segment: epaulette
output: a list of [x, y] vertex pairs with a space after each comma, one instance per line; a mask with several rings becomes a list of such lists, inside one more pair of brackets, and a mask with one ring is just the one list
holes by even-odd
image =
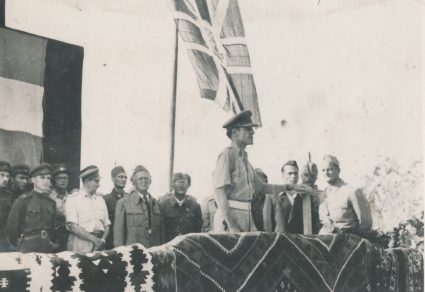
[[28, 192], [26, 193], [25, 193], [19, 196], [18, 198], [23, 199], [23, 200], [26, 199], [30, 198], [34, 195], [33, 194], [32, 192]]
[[186, 195], [186, 199], [191, 200], [197, 203], [197, 199], [194, 197], [190, 195]]

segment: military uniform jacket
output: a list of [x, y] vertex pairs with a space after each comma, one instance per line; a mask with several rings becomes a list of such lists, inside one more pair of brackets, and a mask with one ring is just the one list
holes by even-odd
[[33, 190], [22, 195], [16, 199], [11, 208], [6, 225], [6, 233], [11, 243], [15, 245], [17, 244], [17, 240], [22, 236], [36, 234], [44, 230], [50, 234], [53, 230], [55, 222], [56, 203], [46, 195], [43, 195]]
[[201, 232], [202, 226], [202, 217], [201, 208], [194, 197], [186, 195], [181, 207], [172, 193], [160, 201], [161, 210], [164, 215], [165, 225], [165, 238], [166, 242], [167, 242], [175, 238], [176, 236], [191, 233], [197, 233]]
[[9, 189], [5, 188], [0, 188], [0, 239], [6, 238], [4, 233], [7, 220], [12, 204], [13, 198], [13, 194]]
[[138, 192], [134, 191], [118, 200], [115, 212], [114, 233], [114, 247], [136, 243], [140, 243], [147, 248], [160, 245], [164, 242], [164, 219], [160, 209], [160, 203], [149, 194], [149, 203], [151, 218], [149, 227], [149, 213], [145, 203]]

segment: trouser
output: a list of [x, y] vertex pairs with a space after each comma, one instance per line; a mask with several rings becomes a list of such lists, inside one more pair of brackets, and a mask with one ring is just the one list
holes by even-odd
[[[257, 230], [254, 223], [252, 214], [251, 209], [251, 202], [243, 202], [228, 200], [229, 204], [229, 215], [242, 232], [258, 231]], [[220, 232], [229, 231], [223, 215], [221, 210], [218, 209], [214, 217], [214, 232]]]

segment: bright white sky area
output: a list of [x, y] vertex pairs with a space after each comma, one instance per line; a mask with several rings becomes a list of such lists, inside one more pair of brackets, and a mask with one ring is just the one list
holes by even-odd
[[[372, 172], [374, 165], [389, 156], [405, 167], [415, 160], [422, 159], [423, 143], [423, 62], [422, 58], [424, 33], [423, 15], [425, 2], [418, 0], [329, 0], [311, 1], [279, 0], [242, 0], [240, 3], [264, 127], [257, 130], [254, 146], [247, 148], [251, 163], [267, 172], [270, 181], [277, 183], [281, 181], [280, 167], [286, 160], [295, 159], [301, 164], [305, 163], [309, 150], [315, 162], [325, 154], [334, 154], [340, 159], [343, 179], [355, 183], [361, 176]], [[151, 193], [157, 198], [168, 190], [169, 118], [171, 96], [174, 41], [174, 23], [165, 0], [12, 0], [7, 2], [6, 25], [12, 28], [82, 46], [85, 52], [83, 79], [82, 108], [83, 125], [82, 140], [82, 165], [95, 164], [101, 168], [102, 181], [100, 191], [105, 193], [111, 190], [110, 170], [116, 163], [124, 166], [130, 175], [136, 164], [144, 164], [152, 173]], [[201, 99], [191, 64], [181, 42], [179, 61], [175, 170], [189, 173], [192, 177], [192, 187], [189, 192], [200, 199], [212, 193], [211, 176], [219, 152], [230, 143], [221, 126], [229, 116], [213, 102]], [[280, 122], [284, 119], [287, 124], [283, 129]]]

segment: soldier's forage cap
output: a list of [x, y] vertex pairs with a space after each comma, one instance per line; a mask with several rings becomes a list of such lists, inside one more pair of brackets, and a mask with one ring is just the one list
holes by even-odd
[[81, 170], [80, 173], [79, 177], [82, 179], [93, 179], [100, 178], [99, 173], [99, 169], [98, 167], [94, 165], [91, 165]]
[[299, 168], [297, 162], [294, 160], [290, 160], [285, 163], [283, 165], [281, 169], [282, 173], [283, 171], [285, 166], [292, 166], [297, 168], [298, 170]]
[[172, 177], [172, 183], [174, 183], [179, 180], [185, 180], [189, 183], [187, 175], [183, 173], [174, 173]]
[[67, 165], [65, 164], [54, 164], [52, 168], [52, 175], [55, 176], [61, 173], [65, 173], [69, 175], [69, 170]]
[[18, 165], [14, 165], [11, 169], [11, 175], [14, 177], [19, 174], [28, 175], [29, 175], [30, 169], [30, 167], [28, 165], [24, 164], [16, 164]]
[[332, 163], [338, 167], [339, 168], [340, 168], [340, 164], [338, 160], [335, 156], [331, 155], [326, 155], [323, 157], [323, 161], [326, 162]]
[[249, 110], [244, 110], [227, 121], [223, 126], [223, 128], [230, 129], [230, 128], [243, 127], [256, 127], [259, 125], [252, 122], [251, 118], [253, 113]]
[[51, 174], [51, 168], [50, 164], [46, 163], [41, 163], [41, 164], [34, 167], [30, 170], [29, 175], [30, 177], [34, 177], [38, 176]]
[[111, 171], [111, 177], [114, 177], [121, 173], [125, 173], [126, 172], [124, 168], [121, 166], [118, 166], [114, 167]]
[[10, 173], [10, 169], [11, 167], [9, 163], [5, 161], [0, 161], [0, 171], [6, 172]]
[[133, 177], [136, 173], [144, 171], [145, 172], [146, 172], [150, 174], [148, 170], [143, 166], [141, 165], [137, 165], [134, 170], [133, 173]]

